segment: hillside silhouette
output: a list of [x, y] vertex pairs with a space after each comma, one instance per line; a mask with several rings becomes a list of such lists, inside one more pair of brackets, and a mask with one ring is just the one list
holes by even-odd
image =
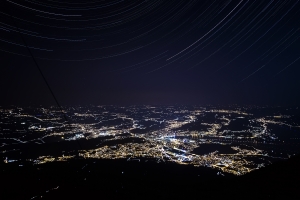
[[215, 199], [224, 198], [244, 198], [272, 199], [276, 197], [293, 198], [300, 197], [299, 190], [298, 192], [300, 176], [299, 170], [300, 166], [300, 154], [287, 160], [278, 162], [247, 174], [239, 177], [228, 174], [223, 175], [217, 175], [218, 171], [210, 168], [202, 167], [195, 167], [187, 165], [178, 165], [174, 163], [162, 162], [157, 163], [157, 160], [151, 159], [117, 160], [76, 159], [65, 162], [54, 162], [41, 165], [33, 165], [29, 163], [22, 166], [16, 163], [1, 164], [1, 192], [3, 199], [130, 199], [152, 198], [159, 199], [182, 198], [202, 197]]

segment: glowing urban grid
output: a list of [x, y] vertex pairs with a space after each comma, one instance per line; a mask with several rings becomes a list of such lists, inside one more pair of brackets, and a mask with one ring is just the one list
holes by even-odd
[[[1, 108], [0, 132], [1, 150], [4, 162], [17, 162], [21, 160], [17, 155], [22, 154], [22, 145], [29, 144], [38, 144], [42, 146], [48, 143], [55, 144], [62, 141], [66, 146], [73, 141], [78, 141], [78, 145], [73, 150], [61, 151], [61, 155], [40, 155], [35, 157], [29, 156], [25, 160], [38, 164], [56, 161], [65, 161], [77, 157], [83, 158], [114, 159], [125, 159], [129, 161], [146, 162], [150, 159], [159, 162], [174, 162], [179, 164], [210, 167], [219, 170], [218, 174], [229, 173], [237, 175], [241, 175], [262, 167], [279, 159], [285, 159], [297, 153], [297, 146], [300, 141], [299, 131], [300, 127], [294, 115], [284, 114], [287, 109], [281, 109], [281, 113], [273, 111], [273, 115], [255, 113], [254, 111], [266, 109], [262, 107], [240, 107], [234, 106], [225, 108], [192, 106], [188, 107], [182, 106], [130, 106], [126, 107], [106, 106], [87, 106], [83, 107], [65, 107], [63, 115], [59, 109], [54, 107], [46, 108], [23, 108], [17, 107]], [[83, 150], [80, 144], [84, 141], [96, 141], [87, 148]]]

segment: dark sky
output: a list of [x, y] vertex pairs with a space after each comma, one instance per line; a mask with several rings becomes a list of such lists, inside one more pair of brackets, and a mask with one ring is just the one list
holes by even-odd
[[107, 1], [85, 0], [78, 1], [70, 0], [2, 0], [0, 8], [0, 54], [1, 62], [0, 75], [1, 105], [12, 104], [56, 104], [30, 54], [34, 57], [57, 99], [61, 105], [78, 104], [264, 104], [292, 105], [300, 103], [300, 2], [296, 0], [231, 0], [209, 0], [205, 1], [171, 0], [126, 1], [118, 0]]

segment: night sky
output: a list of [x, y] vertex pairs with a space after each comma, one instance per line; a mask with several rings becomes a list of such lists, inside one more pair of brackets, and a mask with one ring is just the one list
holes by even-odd
[[190, 1], [186, 0], [156, 0], [136, 1], [114, 0], [109, 1], [83, 0], [1, 0], [0, 13], [0, 84], [1, 96], [0, 105], [27, 104], [56, 105], [54, 100], [34, 61], [38, 64], [60, 105], [97, 104], [227, 104], [296, 105], [300, 100], [300, 2], [296, 0], [225, 0]]

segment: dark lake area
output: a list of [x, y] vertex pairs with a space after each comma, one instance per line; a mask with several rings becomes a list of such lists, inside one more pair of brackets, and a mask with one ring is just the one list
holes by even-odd
[[200, 144], [200, 146], [194, 149], [191, 153], [192, 153], [200, 155], [208, 154], [215, 151], [218, 151], [219, 154], [232, 154], [237, 153], [237, 151], [233, 149], [232, 149], [230, 145], [212, 144]]

